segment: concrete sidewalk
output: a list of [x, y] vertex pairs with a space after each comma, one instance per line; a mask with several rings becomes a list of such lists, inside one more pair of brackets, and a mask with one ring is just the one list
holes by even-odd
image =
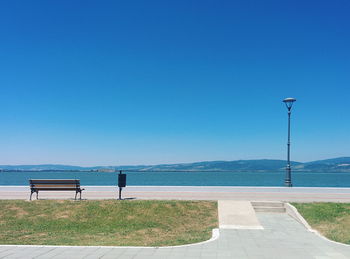
[[[335, 202], [350, 202], [350, 188], [325, 188], [303, 187], [245, 187], [211, 186], [129, 186], [123, 189], [122, 197], [129, 199], [160, 199], [165, 200], [169, 199], [180, 200], [226, 200], [275, 201], [298, 202], [310, 202], [314, 201]], [[116, 199], [118, 196], [118, 189], [114, 186], [84, 186], [85, 190], [82, 195], [83, 199]], [[0, 199], [29, 199], [30, 191], [29, 186], [0, 186]], [[38, 195], [40, 199], [70, 199], [74, 198], [74, 192], [42, 192]]]

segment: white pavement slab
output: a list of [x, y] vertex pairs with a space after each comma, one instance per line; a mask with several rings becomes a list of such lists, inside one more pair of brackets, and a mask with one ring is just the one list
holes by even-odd
[[263, 228], [257, 218], [254, 209], [249, 201], [237, 201], [223, 200], [219, 200], [218, 203], [219, 225], [219, 228], [224, 229], [263, 229]]

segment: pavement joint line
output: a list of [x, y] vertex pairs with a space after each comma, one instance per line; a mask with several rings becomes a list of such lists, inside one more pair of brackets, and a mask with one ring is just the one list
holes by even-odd
[[[39, 257], [54, 250], [56, 248], [54, 247], [48, 251], [45, 251], [35, 257]], [[41, 247], [43, 247], [42, 245]]]
[[[47, 254], [52, 252], [56, 249], [60, 247], [56, 247], [54, 248], [50, 249], [52, 250], [47, 251], [39, 256], [35, 256], [38, 257], [44, 256], [44, 254]], [[66, 251], [62, 250], [64, 251], [56, 251], [59, 252], [51, 257], [51, 258], [55, 257], [64, 253]]]

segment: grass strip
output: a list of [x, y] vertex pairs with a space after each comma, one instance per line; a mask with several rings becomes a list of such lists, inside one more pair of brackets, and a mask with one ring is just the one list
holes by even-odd
[[332, 240], [346, 244], [350, 244], [350, 203], [293, 203], [293, 206], [295, 206], [303, 217], [305, 218], [312, 228], [318, 231], [323, 235], [328, 238]]
[[211, 236], [212, 229], [218, 227], [217, 216], [217, 203], [209, 201], [120, 201], [114, 200], [92, 201], [62, 201], [42, 200], [36, 201], [0, 200], [0, 244], [61, 245], [128, 246], [163, 246], [188, 244], [208, 240]]

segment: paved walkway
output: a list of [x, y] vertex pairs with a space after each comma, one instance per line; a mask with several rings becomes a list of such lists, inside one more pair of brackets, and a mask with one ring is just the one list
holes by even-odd
[[256, 214], [252, 205], [250, 201], [241, 201], [223, 200], [219, 200], [218, 203], [219, 229], [263, 229], [256, 216]]
[[[287, 187], [226, 187], [222, 186], [218, 187], [200, 186], [127, 186], [122, 193], [122, 197], [130, 199], [154, 199], [199, 200], [244, 200], [257, 201], [261, 200], [266, 201], [284, 201], [291, 202], [295, 201], [304, 202], [318, 201], [333, 202], [350, 202], [350, 188], [325, 188], [295, 187], [291, 188]], [[113, 186], [84, 186], [85, 190], [82, 195], [83, 199], [116, 199], [118, 195], [117, 187]], [[0, 199], [29, 199], [30, 190], [28, 186], [0, 186]], [[38, 198], [45, 199], [69, 199], [75, 196], [73, 192], [41, 192]]]
[[330, 242], [309, 231], [303, 226], [285, 213], [257, 213], [257, 219], [265, 229], [220, 229], [220, 236], [217, 240], [203, 244], [194, 245], [182, 247], [164, 248], [132, 248], [110, 247], [39, 247], [17, 246], [0, 246], [0, 258], [53, 258], [58, 259], [91, 258], [146, 259], [224, 259], [238, 258], [281, 259], [296, 258], [300, 259], [309, 258], [323, 259], [327, 258], [336, 259], [343, 259], [350, 258], [350, 247]]

